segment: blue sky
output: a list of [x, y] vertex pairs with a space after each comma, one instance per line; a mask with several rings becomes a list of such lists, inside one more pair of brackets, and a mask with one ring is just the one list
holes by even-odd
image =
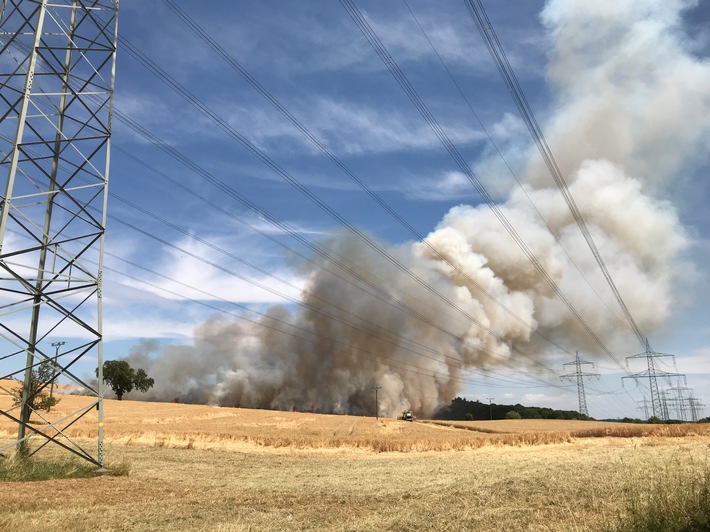
[[[696, 397], [710, 405], [710, 329], [708, 323], [710, 236], [708, 165], [710, 100], [696, 80], [708, 80], [710, 43], [708, 6], [679, 2], [650, 2], [645, 13], [629, 14], [624, 1], [584, 12], [583, 3], [551, 4], [542, 19], [543, 2], [502, 1], [483, 4], [527, 99], [570, 183], [577, 183], [582, 212], [597, 200], [622, 231], [606, 241], [604, 221], [596, 221], [610, 272], [656, 350], [677, 355], [677, 366], [661, 366], [664, 371], [685, 373]], [[132, 356], [136, 362], [176, 357], [191, 375], [165, 393], [187, 394], [190, 385], [229, 387], [229, 378], [251, 367], [234, 353], [224, 355], [230, 362], [206, 364], [202, 383], [199, 364], [214, 320], [239, 323], [247, 308], [267, 313], [275, 303], [292, 310], [318, 269], [301, 259], [314, 253], [306, 246], [172, 157], [118, 120], [114, 122], [107, 248], [104, 323], [106, 359]], [[475, 257], [484, 256], [503, 284], [501, 295], [513, 305], [532, 287], [517, 290], [507, 259], [491, 257], [499, 229], [482, 230], [491, 220], [484, 203], [339, 2], [212, 1], [208, 3], [175, 2], [371, 191], [422, 236], [449, 226], [465, 233], [466, 222], [447, 212], [460, 205], [478, 206], [470, 220]], [[543, 212], [557, 201], [531, 140], [463, 2], [409, 2], [355, 2], [359, 9], [445, 133], [525, 239], [547, 238], [530, 229], [517, 209], [521, 189], [505, 165], [524, 183]], [[119, 33], [265, 156], [342, 218], [396, 256], [421, 256], [412, 232], [377, 203], [180, 20], [164, 2], [121, 1]], [[612, 358], [582, 334], [553, 298], [538, 293], [522, 306], [561, 350], [537, 336], [508, 331], [498, 308], [484, 308], [484, 321], [511, 343], [496, 344], [494, 358], [468, 353], [460, 379], [448, 383], [467, 398], [577, 409], [576, 388], [558, 379], [574, 350], [594, 364], [602, 379], [587, 382], [589, 413], [598, 418], [642, 415], [636, 405], [648, 388], [622, 381], [624, 358], [642, 349], [628, 327], [607, 324], [608, 314], [622, 314], [598, 272], [589, 280], [606, 309], [601, 317], [586, 295], [569, 295], [593, 328], [609, 342]], [[188, 160], [307, 239], [341, 250], [348, 230], [173, 91], [119, 44], [115, 107]], [[602, 161], [607, 158], [633, 180], [647, 201], [637, 212], [663, 211], [663, 220], [649, 224], [623, 215], [637, 208], [625, 198], [592, 194], [600, 168], [587, 168], [586, 181], [576, 175], [587, 160]], [[583, 269], [596, 269], [590, 252], [571, 234], [567, 251]], [[393, 411], [403, 403], [393, 396], [403, 392], [391, 365], [383, 372], [372, 368], [374, 381], [396, 379], [387, 405]], [[575, 280], [566, 277], [552, 248], [548, 265], [564, 291], [574, 292]], [[651, 233], [659, 239], [628, 255], [639, 260], [630, 270], [622, 256]], [[427, 271], [411, 264], [424, 279], [440, 282], [442, 266]], [[418, 343], [428, 341], [422, 323], [411, 326]], [[607, 75], [617, 61], [628, 61], [623, 76]], [[602, 25], [604, 40], [584, 33]], [[428, 364], [414, 356], [409, 362], [420, 371]], [[644, 46], [643, 33], [661, 49]], [[633, 278], [649, 264], [644, 281]], [[451, 297], [461, 297], [453, 287], [444, 288]], [[513, 244], [500, 240], [497, 247], [507, 249]], [[506, 160], [495, 153], [492, 138]], [[584, 119], [590, 126], [569, 125]], [[646, 368], [631, 364], [632, 373]]]

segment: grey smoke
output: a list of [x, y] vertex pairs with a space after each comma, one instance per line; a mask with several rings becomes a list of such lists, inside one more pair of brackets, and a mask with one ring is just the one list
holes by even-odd
[[[300, 272], [308, 280], [301, 297], [307, 308], [271, 307], [259, 325], [219, 315], [196, 327], [192, 346], [162, 346], [147, 341], [135, 346], [127, 360], [156, 378], [156, 385], [144, 398], [249, 407], [347, 412], [372, 411], [374, 385], [380, 386], [381, 413], [391, 415], [407, 407], [426, 416], [460, 392], [469, 369], [483, 372], [560, 354], [557, 349], [534, 333], [540, 332], [565, 348], [599, 354], [600, 350], [549, 287], [487, 207], [460, 205], [450, 210], [426, 239], [467, 274], [463, 277], [419, 242], [390, 248], [390, 253], [457, 306], [493, 331], [495, 336], [462, 316], [352, 235], [335, 233], [323, 244], [423, 318], [416, 318], [375, 297], [356, 278], [349, 284], [327, 270], [348, 275], [320, 259]], [[553, 39], [548, 77], [558, 99], [544, 130], [588, 226], [630, 310], [643, 331], [651, 332], [664, 324], [673, 310], [675, 290], [686, 267], [679, 261], [689, 242], [672, 204], [653, 196], [662, 184], [678, 178], [690, 163], [695, 149], [708, 139], [710, 112], [710, 66], [685, 51], [679, 23], [680, 11], [690, 3], [659, 0], [642, 3], [626, 1], [551, 0], [541, 16]], [[613, 351], [624, 353], [637, 347], [565, 203], [532, 148], [520, 175], [525, 176], [525, 193], [515, 186], [500, 208], [583, 317]], [[507, 308], [509, 313], [480, 293], [481, 287]], [[531, 198], [553, 231], [552, 235], [527, 198]], [[338, 315], [343, 321], [324, 319], [320, 312]], [[441, 324], [443, 332], [425, 322]]]

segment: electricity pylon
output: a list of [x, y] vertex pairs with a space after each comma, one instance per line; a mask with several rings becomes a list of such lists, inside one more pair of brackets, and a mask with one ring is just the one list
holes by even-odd
[[646, 398], [644, 397], [642, 401], [637, 402], [638, 406], [637, 408], [638, 410], [642, 410], [644, 413], [644, 419], [648, 419], [650, 417], [649, 414], [649, 409], [650, 401]]
[[654, 352], [651, 348], [647, 338], [645, 352], [626, 357], [627, 363], [631, 359], [646, 359], [647, 370], [626, 376], [622, 377], [622, 381], [627, 378], [632, 378], [638, 382], [638, 379], [648, 379], [651, 395], [651, 403], [653, 415], [664, 421], [668, 419], [668, 411], [666, 403], [659, 390], [658, 385], [658, 377], [670, 379], [670, 377], [681, 377], [685, 378], [685, 374], [673, 373], [661, 370], [656, 367], [656, 359], [667, 357], [675, 358], [672, 355]]
[[675, 392], [675, 403], [679, 417], [682, 421], [688, 421], [697, 422], [698, 418], [697, 413], [697, 407], [698, 401], [694, 396], [692, 388], [691, 388], [678, 385], [669, 389], [670, 392]]
[[[91, 462], [103, 467], [102, 309], [102, 276], [116, 51], [118, 0], [0, 0], [0, 181], [0, 343], [0, 378], [21, 380], [17, 389], [4, 390], [14, 395], [16, 404], [0, 413], [18, 424], [16, 447], [21, 454], [33, 454], [48, 444], [55, 444]], [[51, 359], [57, 378], [72, 382], [89, 403], [67, 413], [66, 409], [52, 408], [52, 415], [61, 410], [59, 417], [52, 418], [35, 407], [48, 382], [38, 382], [36, 371], [41, 363]], [[66, 429], [84, 416], [98, 417], [98, 445], [95, 455], [65, 433]], [[92, 373], [98, 360], [98, 386], [87, 383], [77, 375], [78, 370]], [[72, 338], [72, 349], [52, 352], [52, 343], [55, 338]], [[36, 437], [40, 444], [31, 448], [30, 440]], [[91, 361], [91, 367], [81, 367], [82, 361]], [[39, 419], [30, 425], [31, 415]]]
[[700, 418], [702, 414], [705, 405], [698, 399], [694, 397], [689, 397], [689, 407], [691, 414], [691, 422], [697, 422]]
[[578, 395], [579, 409], [579, 413], [585, 416], [589, 416], [586, 400], [586, 395], [584, 387], [584, 377], [589, 378], [593, 377], [600, 378], [598, 373], [583, 372], [582, 366], [587, 365], [593, 365], [593, 363], [580, 360], [578, 352], [576, 352], [575, 361], [563, 364], [563, 368], [570, 365], [575, 365], [575, 371], [576, 372], [560, 376], [561, 379], [576, 380]]

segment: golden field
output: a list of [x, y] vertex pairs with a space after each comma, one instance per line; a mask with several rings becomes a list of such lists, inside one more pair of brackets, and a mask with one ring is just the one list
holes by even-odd
[[[624, 515], [629, 491], [653, 490], [669, 471], [689, 474], [707, 469], [710, 449], [710, 425], [646, 426], [592, 422], [525, 420], [436, 423], [244, 409], [207, 406], [106, 400], [106, 463], [130, 462], [130, 476], [0, 484], [0, 530], [384, 530], [598, 530]], [[69, 434], [82, 440], [96, 435], [96, 417], [78, 422]], [[63, 396], [52, 414], [58, 416], [87, 401], [84, 397]], [[10, 442], [16, 428], [0, 419], [0, 440]], [[8, 408], [10, 398], [0, 394], [0, 408]]]

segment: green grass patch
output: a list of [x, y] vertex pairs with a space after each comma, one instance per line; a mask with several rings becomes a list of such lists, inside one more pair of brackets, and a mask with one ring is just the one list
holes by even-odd
[[[0, 482], [19, 482], [42, 481], [54, 479], [88, 478], [97, 476], [97, 466], [91, 463], [75, 459], [63, 460], [29, 459], [23, 459], [18, 456], [0, 460]], [[131, 466], [125, 462], [105, 466], [106, 474], [113, 476], [128, 476]]]
[[641, 477], [638, 482], [626, 491], [626, 510], [617, 523], [606, 529], [611, 532], [710, 532], [710, 463], [706, 457], [704, 463], [692, 463], [676, 458]]

